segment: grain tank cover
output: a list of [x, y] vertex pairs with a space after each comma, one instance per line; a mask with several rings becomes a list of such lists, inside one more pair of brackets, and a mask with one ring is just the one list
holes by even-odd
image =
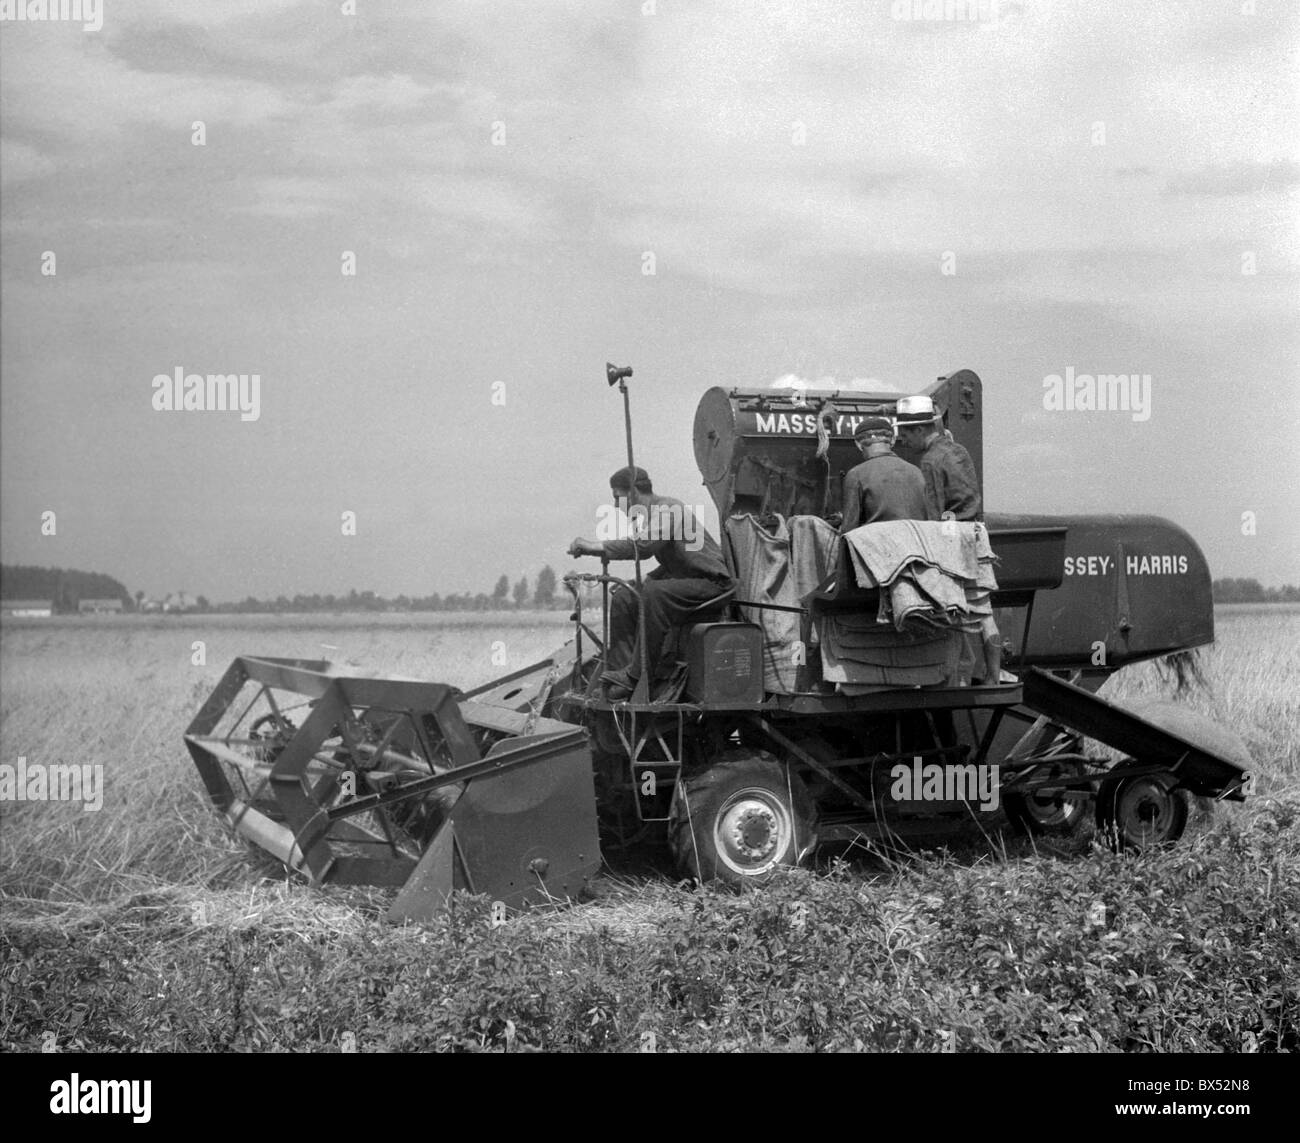
[[[697, 464], [722, 519], [736, 512], [825, 515], [839, 510], [844, 473], [862, 461], [852, 435], [865, 416], [894, 416], [898, 401], [909, 393], [834, 390], [751, 389], [713, 387], [704, 394], [696, 411], [694, 445]], [[921, 392], [931, 396], [955, 439], [969, 450], [982, 483], [982, 399], [980, 378], [970, 370], [962, 370], [939, 379]], [[920, 458], [899, 446], [898, 454], [916, 464]]]

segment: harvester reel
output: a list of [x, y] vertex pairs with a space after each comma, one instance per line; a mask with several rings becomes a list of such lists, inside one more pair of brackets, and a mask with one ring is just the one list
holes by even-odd
[[249, 740], [261, 740], [266, 744], [255, 747], [254, 755], [259, 761], [274, 762], [299, 728], [279, 711], [262, 715], [252, 722], [249, 731]]
[[[186, 732], [185, 741], [214, 805], [236, 831], [316, 883], [365, 884], [400, 889], [387, 915], [392, 921], [421, 920], [446, 907], [456, 889], [486, 894], [509, 909], [576, 896], [600, 866], [587, 734], [568, 724], [474, 702], [447, 685], [410, 680], [344, 676], [326, 662], [246, 657], [235, 660]], [[299, 726], [285, 716], [283, 703], [301, 695], [310, 711]]]
[[[354, 794], [386, 793], [411, 780], [445, 772], [454, 766], [454, 760], [434, 718], [426, 715], [423, 720], [429, 760], [416, 756], [413, 727], [393, 726], [394, 720], [378, 721], [373, 717], [348, 718], [331, 728], [331, 739], [339, 742], [327, 762], [339, 766], [339, 777], [350, 772], [354, 778]], [[390, 827], [395, 826], [421, 850], [427, 845], [452, 809], [463, 790], [463, 783], [432, 790], [422, 796], [397, 801], [378, 811]], [[377, 748], [387, 740], [389, 749], [380, 754]], [[339, 796], [333, 800], [336, 805], [344, 803], [347, 798]]]

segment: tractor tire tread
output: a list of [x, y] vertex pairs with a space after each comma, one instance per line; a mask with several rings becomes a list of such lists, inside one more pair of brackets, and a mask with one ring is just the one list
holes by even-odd
[[[788, 772], [778, 757], [768, 750], [739, 747], [723, 753], [713, 764], [680, 779], [679, 791], [684, 790], [687, 796], [674, 796], [668, 824], [668, 842], [676, 867], [681, 875], [701, 881], [705, 879], [697, 863], [696, 846], [700, 836], [692, 837], [691, 820], [686, 811], [686, 797], [691, 798], [691, 805], [707, 804], [708, 794], [747, 771], [771, 768], [769, 777], [782, 779], [772, 784], [779, 790]], [[800, 779], [790, 778], [794, 804], [791, 808], [798, 835], [809, 839], [804, 850], [816, 844], [816, 811], [811, 797]], [[720, 875], [719, 863], [714, 861], [714, 874], [724, 881], [751, 880]], [[771, 873], [752, 879], [763, 879]]]

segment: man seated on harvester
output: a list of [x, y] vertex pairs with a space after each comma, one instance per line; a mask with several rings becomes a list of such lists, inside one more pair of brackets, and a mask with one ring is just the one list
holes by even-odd
[[[567, 549], [572, 557], [601, 556], [610, 560], [655, 559], [659, 566], [644, 579], [645, 627], [649, 680], [652, 684], [666, 635], [673, 626], [687, 619], [698, 608], [735, 587], [717, 542], [681, 501], [653, 493], [651, 479], [643, 469], [624, 467], [612, 476], [609, 483], [616, 501], [625, 501], [629, 518], [639, 515], [644, 523], [630, 538], [599, 541], [576, 538]], [[611, 595], [609, 639], [602, 678], [610, 701], [620, 701], [631, 696], [639, 680], [641, 667], [637, 601], [634, 593], [617, 586]]]

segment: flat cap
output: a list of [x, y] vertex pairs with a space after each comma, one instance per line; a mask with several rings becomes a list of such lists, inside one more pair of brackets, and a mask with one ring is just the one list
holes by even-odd
[[611, 489], [627, 491], [635, 487], [638, 491], [651, 492], [652, 488], [651, 480], [647, 472], [638, 466], [631, 468], [625, 466], [614, 473], [610, 478]]
[[892, 438], [894, 431], [893, 423], [887, 418], [876, 416], [869, 416], [864, 418], [854, 431], [854, 439], [861, 439], [870, 435], [886, 435]]

